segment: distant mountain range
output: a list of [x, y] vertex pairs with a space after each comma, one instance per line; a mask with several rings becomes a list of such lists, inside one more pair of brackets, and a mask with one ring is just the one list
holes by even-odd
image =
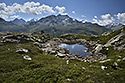
[[125, 27], [125, 25], [118, 23], [111, 23], [105, 26], [105, 27], [112, 30], [118, 30], [124, 27]]
[[99, 24], [94, 24], [89, 22], [83, 23], [82, 22], [72, 18], [67, 15], [60, 15], [60, 14], [56, 16], [54, 15], [52, 15], [42, 18], [39, 20], [32, 19], [32, 20], [27, 22], [23, 19], [15, 19], [12, 21], [5, 21], [4, 19], [0, 18], [0, 32], [5, 32], [9, 31], [14, 32], [40, 32], [42, 30], [46, 33], [52, 35], [57, 36], [67, 33], [83, 34], [86, 35], [96, 35], [101, 34], [105, 32], [109, 31], [110, 27], [108, 30], [106, 27], [98, 25]]
[[27, 22], [23, 19], [22, 18], [20, 19], [17, 18], [12, 21], [11, 22], [15, 24], [26, 24]]

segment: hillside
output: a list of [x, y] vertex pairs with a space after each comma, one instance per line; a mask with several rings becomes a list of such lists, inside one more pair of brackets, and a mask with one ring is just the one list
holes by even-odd
[[[76, 34], [65, 34], [55, 38], [42, 33], [37, 34], [25, 33], [7, 33], [1, 32], [0, 35], [0, 78], [0, 82], [3, 83], [3, 82], [8, 83], [12, 83], [16, 82], [21, 83], [42, 83], [40, 82], [49, 83], [61, 83], [59, 82], [65, 83], [69, 82], [70, 83], [110, 83], [124, 83], [125, 81], [124, 77], [125, 73], [125, 45], [124, 47], [125, 40], [124, 42], [125, 36], [123, 33], [125, 32], [125, 28], [123, 28], [117, 31], [112, 31], [108, 33], [105, 33], [101, 35], [97, 36], [88, 36]], [[69, 58], [64, 57], [68, 55], [61, 56], [63, 55], [57, 56], [52, 56], [53, 54], [55, 55], [56, 51], [63, 53], [64, 49], [60, 50], [52, 49], [46, 49], [46, 52], [44, 48], [49, 48], [55, 46], [55, 44], [59, 43], [59, 42], [67, 40], [71, 40], [70, 44], [71, 43], [78, 43], [73, 41], [75, 38], [75, 41], [79, 41], [86, 42], [86, 47], [87, 45], [91, 52], [93, 50], [95, 50], [92, 55], [94, 56], [86, 57], [82, 60], [78, 58], [71, 59], [71, 57], [75, 57], [72, 55], [68, 56]], [[94, 55], [95, 54], [101, 54], [106, 55], [106, 58], [104, 58], [100, 60], [96, 60], [94, 57], [94, 61], [90, 62], [90, 58], [98, 55]], [[97, 51], [94, 46], [98, 46], [99, 43], [103, 46], [101, 50], [96, 53], [94, 52]], [[120, 49], [118, 49], [122, 47], [124, 48]], [[93, 45], [90, 47], [89, 46], [89, 45]], [[91, 50], [91, 47], [94, 48]], [[63, 38], [62, 40], [60, 39]]]

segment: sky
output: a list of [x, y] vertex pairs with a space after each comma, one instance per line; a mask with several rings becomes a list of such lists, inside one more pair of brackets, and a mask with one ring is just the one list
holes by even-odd
[[45, 17], [51, 15], [56, 15], [60, 14], [64, 15], [68, 15], [71, 17], [84, 22], [86, 21], [94, 23], [98, 23], [100, 25], [105, 25], [109, 24], [113, 22], [125, 24], [125, 0], [0, 0], [0, 17], [5, 19], [6, 20], [12, 20], [16, 18], [22, 18], [28, 21], [29, 20], [33, 18], [39, 19], [43, 17]]

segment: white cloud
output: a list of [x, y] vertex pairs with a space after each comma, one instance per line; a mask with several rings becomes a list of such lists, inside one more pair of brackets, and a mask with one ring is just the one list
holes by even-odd
[[59, 12], [59, 14], [63, 14], [63, 13], [66, 9], [67, 8], [63, 7], [56, 6], [55, 9], [57, 9]]
[[114, 19], [110, 14], [107, 14], [103, 15], [100, 17], [104, 20], [109, 20], [113, 21]]
[[63, 13], [62, 15], [69, 15], [67, 13]]
[[72, 11], [73, 14], [75, 14], [75, 11]]
[[17, 18], [21, 16], [18, 15], [12, 15], [14, 16], [10, 16], [10, 18]]
[[97, 19], [97, 16], [95, 16], [93, 17]]
[[[17, 3], [13, 3], [11, 6], [8, 6], [4, 3], [0, 3], [0, 17], [5, 18], [5, 19], [12, 15], [17, 14], [15, 13], [20, 13], [31, 14], [36, 15], [44, 13], [48, 14], [53, 13], [54, 13], [56, 12], [52, 9], [54, 8], [47, 5], [43, 4], [41, 6], [39, 2], [34, 3], [36, 2], [27, 2], [22, 5]], [[66, 10], [65, 7], [60, 7], [56, 6], [60, 13], [62, 13]]]
[[91, 22], [94, 23], [99, 23], [97, 19], [91, 19], [95, 22]]
[[5, 9], [6, 5], [5, 3], [0, 3], [0, 10], [1, 10]]
[[123, 23], [125, 24], [125, 13], [119, 13], [116, 15], [118, 20]]
[[96, 19], [93, 19], [94, 22], [92, 23], [96, 23], [100, 25], [104, 26], [113, 22], [114, 21], [116, 20], [109, 14], [104, 14], [106, 15], [101, 15], [101, 20], [97, 20], [97, 18], [95, 16]]
[[86, 18], [86, 16], [85, 15], [81, 15], [81, 17]]
[[23, 4], [25, 5], [23, 6], [30, 6], [28, 7], [38, 6], [41, 4], [38, 2], [34, 3], [36, 2], [27, 2]]

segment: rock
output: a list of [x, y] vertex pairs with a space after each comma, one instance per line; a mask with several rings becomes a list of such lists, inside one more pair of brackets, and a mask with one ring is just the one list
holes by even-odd
[[18, 35], [15, 34], [7, 35], [2, 38], [2, 42], [5, 43], [24, 43], [30, 41], [32, 41], [31, 36], [30, 34], [26, 34], [22, 33]]
[[53, 50], [49, 53], [53, 55], [57, 53], [55, 50]]
[[103, 70], [107, 69], [107, 67], [103, 66], [101, 66], [102, 71]]
[[57, 56], [61, 58], [64, 58], [65, 56], [65, 54], [58, 53]]
[[125, 61], [125, 57], [121, 60]]
[[121, 69], [119, 65], [115, 62], [114, 63], [112, 66], [113, 69], [118, 70], [116, 69]]
[[106, 48], [107, 52], [109, 49], [110, 48]]
[[102, 53], [98, 53], [93, 55], [87, 56], [85, 56], [82, 60], [82, 61], [87, 62], [96, 62], [97, 61], [106, 59], [106, 55], [103, 55]]
[[1, 42], [3, 43], [19, 43], [21, 41], [14, 39], [6, 39]]
[[115, 66], [119, 66], [118, 65], [115, 61], [114, 64]]
[[67, 77], [67, 81], [71, 82], [70, 81], [72, 80], [68, 78]]
[[20, 48], [22, 49], [20, 49], [15, 52], [21, 54], [28, 53], [28, 50], [26, 49]]
[[42, 47], [40, 43], [36, 42], [34, 42], [34, 45], [39, 47], [40, 49]]
[[108, 60], [101, 61], [98, 63], [104, 63], [108, 61], [111, 61], [111, 59], [106, 59]]
[[22, 57], [26, 60], [33, 60], [28, 56], [27, 56]]
[[106, 73], [106, 75], [111, 75], [108, 73]]
[[118, 55], [117, 55], [116, 56], [120, 58], [122, 57]]
[[103, 47], [103, 45], [99, 44], [97, 44], [97, 47], [95, 49], [95, 53], [97, 53], [101, 51]]
[[110, 34], [110, 32], [105, 32], [101, 35], [104, 36], [106, 36]]
[[122, 60], [120, 59], [115, 60], [118, 62], [119, 62]]
[[68, 61], [67, 59], [66, 64], [69, 64], [69, 60]]
[[87, 52], [87, 50], [84, 50], [84, 52]]
[[117, 35], [109, 40], [104, 46], [107, 47], [111, 46], [112, 44], [120, 40], [120, 37], [124, 35], [125, 33], [121, 33]]
[[85, 67], [82, 67], [82, 69], [85, 69]]

